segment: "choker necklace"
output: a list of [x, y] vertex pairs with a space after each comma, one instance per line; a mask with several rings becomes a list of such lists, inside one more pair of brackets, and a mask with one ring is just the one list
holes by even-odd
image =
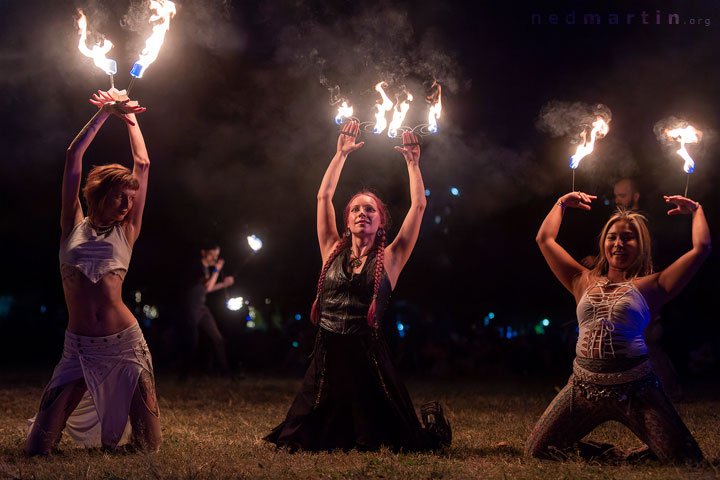
[[93, 229], [95, 230], [98, 235], [104, 235], [108, 233], [113, 229], [115, 225], [114, 223], [109, 225], [99, 226], [95, 225], [93, 222], [88, 219], [88, 222]]
[[353, 258], [354, 254], [354, 253], [351, 248], [350, 252], [350, 256], [349, 265], [353, 270], [360, 267], [362, 265], [362, 261], [361, 259], [366, 256], [370, 253], [369, 251], [363, 254]]
[[608, 278], [603, 279], [605, 280], [598, 280], [598, 285], [603, 288], [606, 288], [610, 286], [621, 285], [626, 284], [632, 282], [630, 280], [626, 280], [621, 282], [613, 282]]

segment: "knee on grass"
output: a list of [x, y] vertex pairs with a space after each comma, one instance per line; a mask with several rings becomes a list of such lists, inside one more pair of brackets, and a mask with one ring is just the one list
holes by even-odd
[[24, 449], [25, 454], [29, 456], [45, 456], [49, 454], [52, 448], [54, 442], [45, 440], [39, 435], [29, 436]]
[[162, 435], [159, 429], [156, 429], [152, 427], [148, 427], [144, 425], [140, 425], [139, 428], [133, 430], [133, 443], [140, 450], [148, 452], [155, 452], [159, 451], [162, 441]]

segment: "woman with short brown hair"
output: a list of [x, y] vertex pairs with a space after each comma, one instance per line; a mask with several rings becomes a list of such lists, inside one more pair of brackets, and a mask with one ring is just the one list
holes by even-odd
[[[143, 137], [134, 115], [146, 110], [114, 90], [110, 92], [99, 91], [91, 102], [100, 108], [67, 149], [62, 189], [60, 268], [69, 317], [63, 354], [43, 394], [38, 413], [31, 425], [26, 447], [28, 454], [47, 454], [58, 441], [65, 428], [76, 443], [88, 447], [97, 446], [114, 447], [127, 438], [131, 427], [133, 439], [142, 448], [156, 450], [162, 441], [151, 357], [136, 319], [122, 301], [122, 284], [128, 269], [133, 246], [140, 232], [148, 182], [149, 160]], [[89, 212], [85, 218], [79, 197], [83, 156], [99, 129], [112, 114], [120, 118], [127, 124], [134, 165], [132, 171], [117, 163], [96, 167], [89, 172], [83, 192]]]

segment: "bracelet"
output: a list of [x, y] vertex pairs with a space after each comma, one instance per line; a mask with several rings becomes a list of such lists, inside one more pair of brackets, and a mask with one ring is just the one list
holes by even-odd
[[213, 273], [218, 273], [219, 271], [215, 266], [213, 269]]
[[562, 201], [563, 200], [558, 200], [556, 203], [556, 205], [559, 205], [563, 211], [565, 210], [566, 206]]

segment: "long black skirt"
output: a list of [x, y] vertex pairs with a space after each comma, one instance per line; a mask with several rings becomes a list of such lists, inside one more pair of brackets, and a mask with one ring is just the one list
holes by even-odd
[[379, 334], [355, 335], [342, 335], [319, 329], [314, 351], [300, 390], [293, 403], [284, 422], [277, 426], [264, 439], [281, 447], [287, 447], [291, 450], [327, 451], [337, 449], [375, 450], [384, 445], [394, 450], [416, 451], [433, 449], [440, 447], [440, 439], [420, 424], [406, 388], [394, 369], [386, 344]]

